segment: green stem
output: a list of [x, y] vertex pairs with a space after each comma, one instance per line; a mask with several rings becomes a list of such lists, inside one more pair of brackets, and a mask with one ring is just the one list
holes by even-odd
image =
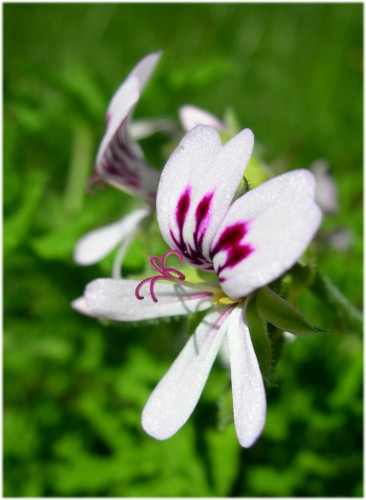
[[349, 301], [334, 284], [328, 277], [324, 276], [316, 271], [313, 281], [310, 286], [310, 289], [315, 296], [326, 305], [329, 310], [332, 311], [337, 319], [346, 325], [351, 329], [354, 329], [357, 333], [362, 334], [363, 328], [363, 316], [361, 312], [352, 305]]
[[74, 127], [73, 142], [70, 162], [63, 201], [66, 212], [71, 215], [78, 213], [81, 209], [85, 192], [85, 187], [87, 179], [91, 175], [92, 153], [93, 144], [92, 143], [92, 135], [88, 126], [82, 122], [77, 122]]

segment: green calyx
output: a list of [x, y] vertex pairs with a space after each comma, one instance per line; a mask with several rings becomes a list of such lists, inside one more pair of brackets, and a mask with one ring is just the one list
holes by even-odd
[[255, 351], [263, 378], [267, 384], [271, 384], [272, 360], [272, 347], [268, 333], [266, 321], [263, 320], [257, 313], [255, 300], [251, 299], [248, 299], [248, 303], [246, 311], [246, 316], [253, 346]]
[[281, 297], [268, 287], [265, 287], [260, 289], [256, 292], [255, 301], [257, 312], [260, 317], [263, 320], [273, 325], [279, 329], [285, 331], [298, 335], [306, 336], [318, 333], [326, 333], [326, 330], [318, 328], [311, 323], [298, 309]]

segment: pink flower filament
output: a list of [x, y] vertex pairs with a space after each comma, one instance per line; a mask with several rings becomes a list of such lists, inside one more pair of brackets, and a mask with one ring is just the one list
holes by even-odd
[[154, 288], [156, 281], [161, 280], [174, 281], [177, 279], [181, 281], [185, 281], [185, 276], [182, 272], [175, 268], [171, 267], [166, 267], [166, 261], [169, 256], [173, 254], [178, 256], [178, 265], [182, 262], [183, 256], [182, 252], [178, 250], [169, 250], [163, 254], [162, 258], [155, 256], [150, 257], [150, 263], [152, 266], [159, 274], [145, 279], [141, 281], [135, 290], [135, 295], [137, 299], [142, 300], [145, 298], [140, 293], [141, 288], [146, 284], [150, 282], [150, 293], [151, 297], [154, 302], [159, 302], [154, 292]]

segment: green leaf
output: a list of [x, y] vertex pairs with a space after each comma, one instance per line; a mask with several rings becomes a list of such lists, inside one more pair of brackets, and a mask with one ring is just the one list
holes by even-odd
[[264, 320], [272, 324], [281, 330], [290, 332], [297, 335], [308, 335], [316, 333], [325, 332], [325, 330], [315, 327], [298, 309], [278, 295], [268, 287], [263, 287], [257, 291], [256, 298], [256, 306], [259, 316]]
[[266, 321], [265, 321], [258, 315], [255, 300], [250, 300], [248, 304], [246, 312], [249, 330], [262, 375], [266, 382], [270, 382], [271, 378], [272, 358], [272, 350], [270, 340], [268, 334]]
[[4, 254], [12, 252], [22, 241], [26, 240], [30, 233], [33, 221], [45, 192], [48, 180], [47, 173], [39, 169], [35, 169], [26, 173], [24, 180], [24, 193], [22, 202], [17, 211], [7, 218], [4, 223]]

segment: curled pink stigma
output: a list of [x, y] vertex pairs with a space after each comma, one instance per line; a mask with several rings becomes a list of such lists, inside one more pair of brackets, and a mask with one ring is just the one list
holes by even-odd
[[159, 274], [145, 279], [141, 281], [135, 290], [135, 295], [137, 299], [142, 300], [145, 298], [140, 293], [141, 288], [146, 284], [150, 282], [150, 293], [151, 297], [154, 302], [158, 302], [157, 298], [154, 291], [154, 287], [157, 280], [166, 280], [170, 281], [178, 279], [178, 280], [183, 281], [185, 280], [185, 276], [182, 272], [175, 268], [171, 267], [166, 267], [166, 261], [169, 256], [173, 254], [178, 257], [178, 265], [182, 262], [183, 256], [182, 252], [178, 250], [169, 250], [163, 254], [162, 258], [155, 256], [150, 257], [150, 263], [152, 266]]
[[99, 189], [103, 189], [105, 188], [104, 179], [97, 173], [88, 179], [86, 186], [86, 190], [88, 194], [94, 195], [95, 193], [92, 188], [92, 186], [94, 186]]

